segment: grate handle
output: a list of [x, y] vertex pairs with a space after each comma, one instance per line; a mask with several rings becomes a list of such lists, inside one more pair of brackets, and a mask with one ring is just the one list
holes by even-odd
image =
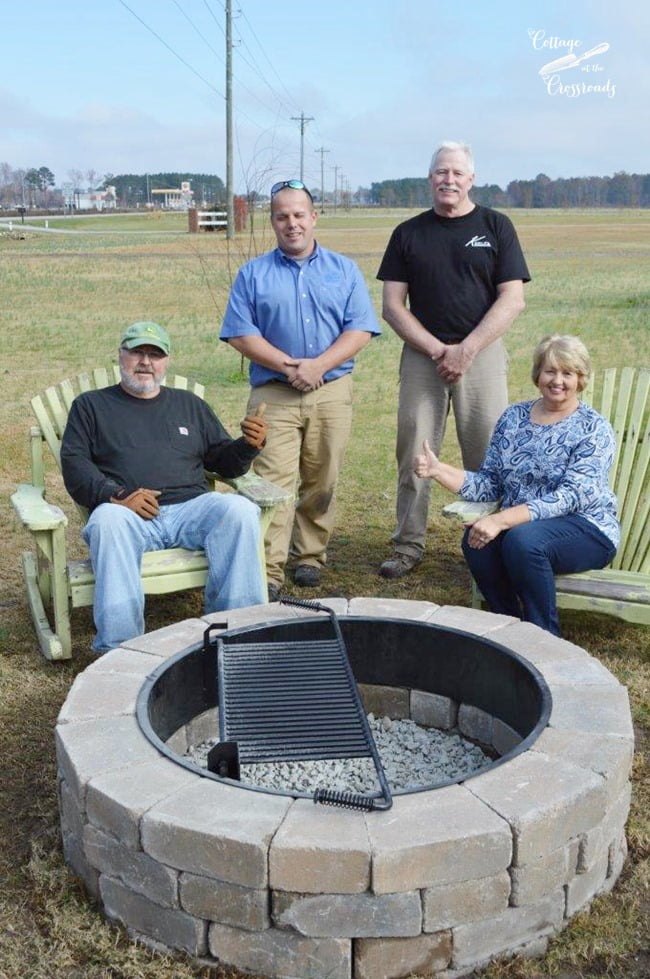
[[338, 806], [349, 809], [364, 811], [371, 811], [374, 807], [374, 799], [370, 797], [346, 791], [320, 788], [315, 791], [313, 798], [314, 803], [319, 803], [332, 806]]
[[[392, 795], [380, 757], [357, 692], [356, 698], [359, 720], [364, 730], [374, 763], [383, 798], [380, 803], [375, 799], [352, 793], [324, 789], [316, 790], [313, 801], [331, 805], [339, 805], [354, 809], [373, 810], [389, 810], [392, 805]], [[326, 612], [329, 616], [339, 647], [351, 687], [357, 691], [357, 685], [350, 665], [344, 640], [336, 614], [332, 608], [311, 600], [298, 599], [288, 596], [282, 596], [280, 600], [283, 604], [293, 605], [313, 610]]]
[[203, 636], [203, 650], [206, 654], [210, 652], [210, 647], [214, 645], [212, 641], [214, 632], [215, 635], [228, 629], [228, 620], [223, 621], [214, 622], [205, 629]]
[[336, 614], [333, 609], [314, 600], [301, 599], [290, 596], [282, 596], [279, 603], [308, 609], [312, 611], [323, 612], [327, 613], [330, 618], [331, 624], [344, 658], [345, 663], [348, 664], [347, 652]]
[[315, 600], [301, 599], [286, 595], [282, 595], [279, 600], [281, 604], [291, 605], [306, 608], [315, 611], [323, 611], [331, 614], [332, 610]]

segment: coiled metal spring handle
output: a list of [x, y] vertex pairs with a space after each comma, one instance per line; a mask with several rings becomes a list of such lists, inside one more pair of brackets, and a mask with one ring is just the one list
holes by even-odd
[[366, 796], [346, 791], [320, 788], [315, 791], [313, 798], [314, 803], [320, 803], [325, 805], [336, 806], [349, 809], [363, 811], [373, 811], [375, 799]]
[[392, 799], [384, 799], [364, 795], [342, 790], [332, 790], [324, 788], [319, 788], [314, 793], [313, 802], [360, 811], [387, 810], [391, 808]]
[[329, 613], [331, 616], [332, 609], [321, 604], [316, 600], [304, 599], [296, 598], [289, 595], [281, 595], [279, 599], [280, 604], [288, 605], [305, 608], [314, 611], [323, 611]]

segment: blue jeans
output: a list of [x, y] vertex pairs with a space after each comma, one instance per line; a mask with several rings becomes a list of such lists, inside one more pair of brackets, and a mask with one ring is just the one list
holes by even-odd
[[161, 506], [159, 515], [151, 520], [142, 519], [127, 507], [109, 503], [102, 504], [93, 511], [83, 531], [83, 537], [89, 548], [92, 567], [95, 575], [94, 618], [97, 634], [91, 647], [98, 653], [114, 648], [127, 640], [144, 633], [144, 597], [140, 573], [143, 552], [176, 547], [205, 550], [209, 566], [204, 598], [205, 613], [265, 603], [266, 591], [259, 560], [259, 509], [255, 504], [236, 494], [208, 492], [186, 502]]
[[464, 535], [462, 543], [463, 553], [472, 574], [491, 611], [511, 615], [533, 623], [557, 636], [561, 635], [557, 608], [554, 575], [602, 568], [612, 560], [616, 549], [610, 540], [590, 522], [580, 515], [571, 515], [528, 522], [501, 533], [482, 549], [472, 548], [467, 543], [468, 530]]

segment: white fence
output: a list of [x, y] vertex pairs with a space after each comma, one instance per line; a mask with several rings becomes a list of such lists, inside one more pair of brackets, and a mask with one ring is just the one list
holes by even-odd
[[210, 211], [197, 211], [198, 225], [199, 229], [203, 228], [207, 230], [211, 230], [227, 227], [227, 212], [223, 211], [214, 212]]

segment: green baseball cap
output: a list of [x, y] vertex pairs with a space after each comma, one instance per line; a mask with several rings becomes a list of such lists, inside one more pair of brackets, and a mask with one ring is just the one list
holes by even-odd
[[155, 322], [136, 322], [127, 327], [123, 333], [119, 345], [129, 350], [141, 346], [148, 345], [157, 347], [163, 351], [166, 355], [169, 355], [171, 345], [169, 336], [164, 328]]

